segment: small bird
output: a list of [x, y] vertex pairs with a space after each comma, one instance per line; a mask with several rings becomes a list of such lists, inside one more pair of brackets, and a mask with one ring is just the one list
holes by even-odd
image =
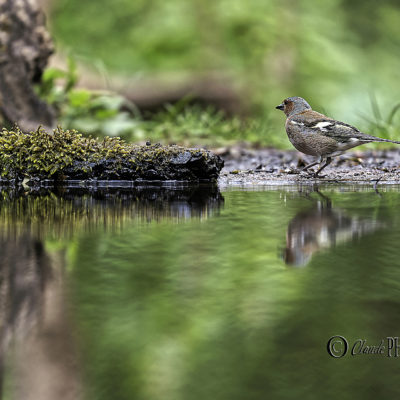
[[348, 124], [335, 120], [313, 110], [306, 100], [300, 97], [289, 97], [275, 108], [283, 111], [287, 117], [285, 126], [288, 137], [293, 146], [302, 153], [320, 157], [319, 161], [314, 162], [307, 165], [301, 170], [305, 171], [320, 163], [320, 168], [313, 174], [315, 178], [322, 170], [331, 163], [333, 157], [340, 155], [345, 151], [349, 149], [366, 143], [375, 142], [387, 142], [400, 144], [400, 142], [380, 138], [363, 133], [356, 128]]

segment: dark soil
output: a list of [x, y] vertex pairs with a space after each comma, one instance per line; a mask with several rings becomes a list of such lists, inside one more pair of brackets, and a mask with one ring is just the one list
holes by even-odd
[[[376, 150], [348, 152], [342, 156], [334, 158], [331, 164], [325, 169], [317, 179], [307, 172], [300, 172], [302, 167], [314, 161], [314, 158], [295, 151], [284, 151], [272, 149], [253, 150], [236, 147], [216, 151], [224, 159], [225, 163], [219, 179], [219, 185], [223, 187], [230, 186], [255, 185], [270, 185], [323, 182], [348, 183], [370, 183], [376, 186], [376, 182], [388, 184], [400, 184], [400, 150]], [[313, 170], [317, 171], [315, 166]]]

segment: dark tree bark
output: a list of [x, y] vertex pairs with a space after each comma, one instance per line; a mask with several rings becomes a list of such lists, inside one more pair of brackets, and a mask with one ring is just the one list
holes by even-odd
[[7, 234], [0, 233], [0, 400], [2, 396], [2, 384], [5, 369], [11, 371], [9, 390], [13, 399], [33, 400], [52, 400], [56, 399], [77, 400], [81, 399], [80, 370], [78, 355], [73, 334], [74, 327], [71, 322], [64, 294], [65, 254], [61, 252], [48, 254], [42, 241], [25, 225], [20, 233], [7, 228]]
[[51, 107], [39, 99], [34, 90], [33, 84], [40, 81], [42, 73], [47, 64], [48, 58], [53, 52], [53, 44], [50, 36], [45, 27], [45, 17], [38, 7], [34, 0], [0, 0], [0, 112], [5, 120], [12, 124], [16, 124], [24, 131], [36, 130], [39, 124], [51, 129], [55, 123], [55, 114]]
[[44, 247], [42, 243], [33, 239], [30, 234], [26, 233], [17, 238], [8, 238], [0, 233], [0, 248], [2, 249], [0, 257], [0, 399], [2, 398], [4, 365], [8, 347], [12, 341], [29, 335], [40, 319], [42, 311], [44, 298], [43, 294], [46, 286], [51, 277], [50, 272], [49, 262], [44, 251]]

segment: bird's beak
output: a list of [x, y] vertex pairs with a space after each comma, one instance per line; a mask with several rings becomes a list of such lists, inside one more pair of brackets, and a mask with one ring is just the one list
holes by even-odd
[[284, 104], [283, 103], [279, 105], [275, 107], [275, 108], [283, 111], [284, 109]]

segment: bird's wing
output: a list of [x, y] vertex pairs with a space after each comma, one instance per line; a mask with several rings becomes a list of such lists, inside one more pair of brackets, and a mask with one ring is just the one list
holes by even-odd
[[371, 142], [379, 138], [363, 133], [353, 126], [327, 117], [322, 114], [312, 111], [312, 112], [297, 114], [296, 116], [292, 117], [290, 122], [304, 127], [311, 131], [337, 140], [345, 143], [354, 140], [365, 142]]

